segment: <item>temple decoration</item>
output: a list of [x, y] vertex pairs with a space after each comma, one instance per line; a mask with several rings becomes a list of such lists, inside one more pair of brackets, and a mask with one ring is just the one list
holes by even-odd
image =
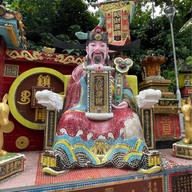
[[25, 168], [25, 160], [26, 160], [24, 155], [23, 154], [15, 153], [9, 153], [8, 151], [7, 155], [3, 156], [0, 157], [0, 168], [1, 172], [0, 177], [0, 182], [1, 182], [6, 179], [12, 176], [22, 172]]
[[51, 48], [47, 47], [44, 46], [43, 51], [44, 52], [48, 54], [49, 56], [49, 54], [53, 54], [55, 52], [55, 48]]
[[[132, 42], [131, 43], [129, 24], [130, 26], [131, 20], [132, 21], [135, 8], [135, 1], [131, 1], [126, 0], [122, 1], [104, 1], [100, 3], [92, 3], [93, 6], [98, 6], [98, 13], [100, 17], [100, 21], [96, 27], [101, 27], [101, 28], [105, 25], [106, 29], [108, 33], [108, 45], [109, 49], [113, 52], [114, 51], [120, 52], [121, 51], [126, 51], [140, 47], [140, 40], [136, 40]], [[73, 44], [65, 42], [63, 42], [54, 37], [53, 40], [55, 48], [56, 47], [64, 49], [85, 49], [85, 48], [83, 44]], [[88, 39], [88, 34], [81, 31], [75, 33], [75, 34], [78, 38], [79, 39], [83, 40]], [[91, 30], [94, 31], [95, 29]]]
[[113, 116], [111, 105], [112, 101], [112, 93], [110, 79], [111, 81], [111, 73], [114, 69], [115, 68], [105, 66], [104, 69], [104, 73], [96, 73], [93, 67], [89, 66], [88, 65], [85, 69], [87, 72], [87, 85], [88, 83], [87, 98], [88, 106], [86, 116], [88, 119], [97, 120], [106, 120], [112, 118]]
[[9, 120], [9, 107], [7, 103], [8, 97], [7, 93], [5, 96], [4, 94], [3, 100], [0, 104], [0, 156], [4, 156], [8, 153], [6, 151], [1, 148], [3, 148], [4, 140], [3, 134], [4, 130], [4, 128], [7, 124], [8, 126]]
[[158, 80], [163, 79], [164, 81], [164, 77], [161, 76], [161, 71], [160, 66], [166, 62], [167, 60], [167, 58], [163, 56], [149, 56], [151, 55], [144, 57], [143, 61], [142, 59], [141, 65], [143, 70], [143, 80]]
[[185, 138], [180, 141], [173, 144], [173, 155], [179, 157], [192, 159], [192, 124], [192, 103], [190, 97], [189, 97], [185, 100], [181, 99], [181, 106], [182, 104], [181, 110], [184, 115], [185, 134]]
[[124, 75], [127, 74], [130, 68], [131, 67], [133, 66], [133, 62], [132, 60], [128, 58], [127, 59], [123, 59], [120, 57], [118, 57], [114, 59], [115, 69], [116, 69], [115, 78], [115, 90], [116, 90], [114, 94], [114, 102], [116, 105], [122, 102], [123, 96], [123, 89], [124, 79]]
[[42, 105], [42, 106], [46, 107], [46, 124], [45, 131], [44, 148], [45, 150], [50, 149], [52, 148], [54, 141], [54, 137], [56, 133], [57, 124], [58, 114], [59, 111], [62, 110], [63, 106], [64, 96], [63, 94], [62, 96], [51, 91], [46, 89], [42, 90], [44, 91], [36, 91], [35, 94], [35, 98], [37, 99], [37, 103]]
[[24, 49], [28, 48], [27, 47], [27, 44], [25, 34], [24, 25], [22, 21], [22, 15], [18, 12], [6, 9], [3, 5], [0, 5], [0, 17], [1, 15], [0, 22], [1, 31], [0, 29], [0, 35], [3, 36], [6, 42], [7, 48]]
[[6, 152], [8, 151], [3, 150], [4, 140], [3, 132], [4, 133], [11, 131], [6, 129], [10, 129], [9, 122], [10, 124], [9, 117], [9, 105], [7, 104], [8, 98], [8, 94], [5, 94], [2, 100], [2, 102], [0, 102], [0, 181], [1, 181], [11, 176], [24, 170], [24, 164], [25, 156], [21, 154], [12, 153]]
[[143, 91], [149, 89], [153, 89], [161, 91], [162, 96], [156, 104], [151, 108], [146, 108], [141, 109], [142, 123], [144, 129], [144, 133], [146, 141], [148, 147], [152, 149], [156, 148], [156, 143], [159, 141], [173, 141], [181, 139], [181, 132], [179, 122], [179, 116], [178, 114], [179, 110], [178, 105], [178, 101], [173, 93], [169, 91], [169, 86], [171, 82], [170, 80], [166, 80], [165, 78], [161, 76], [161, 70], [160, 66], [168, 60], [163, 56], [155, 56], [147, 55], [141, 63], [142, 68], [143, 72], [143, 81], [139, 85], [140, 90]]
[[[55, 135], [54, 131], [55, 119], [48, 122], [46, 120], [47, 110], [34, 99], [35, 93], [37, 91], [41, 91], [45, 89], [65, 95], [66, 87], [72, 71], [78, 65], [83, 62], [83, 56], [76, 56], [59, 54], [55, 53], [48, 48], [44, 49], [43, 52], [39, 52], [31, 50], [25, 50], [7, 49], [3, 46], [2, 52], [1, 73], [0, 94], [3, 96], [7, 91], [9, 94], [9, 104], [11, 107], [11, 117], [9, 127], [6, 128], [6, 134], [4, 134], [4, 149], [8, 151], [21, 152], [24, 150], [26, 151], [41, 150], [50, 148], [52, 146]], [[52, 110], [49, 115], [50, 119], [54, 117]], [[46, 130], [47, 124], [50, 128], [48, 133]], [[1, 41], [2, 45], [6, 42]]]
[[79, 57], [72, 56], [60, 54], [54, 54], [52, 50], [51, 52], [50, 49], [45, 49], [45, 52], [30, 51], [24, 50], [12, 50], [8, 49], [6, 50], [6, 54], [9, 58], [16, 59], [25, 59], [31, 61], [36, 61], [40, 60], [41, 61], [46, 59], [52, 61], [61, 63], [66, 65], [69, 64], [74, 64], [78, 65], [82, 63], [83, 62], [83, 58]]
[[184, 115], [185, 123], [185, 134], [186, 138], [184, 139], [184, 143], [187, 144], [192, 144], [192, 134], [191, 136], [192, 128], [192, 105], [191, 100], [192, 99], [188, 98], [186, 104], [184, 100], [181, 100], [181, 104], [182, 104], [181, 110]]
[[[26, 127], [31, 129], [38, 130], [44, 130], [45, 128], [46, 115], [46, 111], [45, 107], [38, 103], [35, 97], [36, 92], [45, 90], [53, 91], [57, 93], [60, 93], [64, 95], [64, 78], [63, 74], [62, 74], [57, 71], [53, 69], [42, 67], [37, 67], [39, 68], [34, 68], [26, 71], [18, 76], [11, 86], [9, 92], [9, 99], [10, 111], [17, 121]], [[50, 101], [50, 104], [54, 105], [56, 103]], [[62, 108], [62, 102], [60, 102], [61, 106]], [[29, 82], [31, 86], [29, 88]], [[26, 114], [26, 110], [28, 111]]]
[[106, 2], [100, 3], [98, 6], [105, 18], [105, 23], [106, 29], [108, 33], [108, 38], [109, 44], [116, 45], [125, 45], [130, 43], [131, 42], [130, 31], [129, 26], [133, 17], [134, 12], [135, 8], [135, 1], [108, 1]]
[[62, 54], [60, 54], [56, 56], [55, 61], [58, 62], [65, 64], [72, 64], [73, 63], [79, 65], [83, 62], [83, 59], [81, 58], [76, 58], [73, 56], [65, 56]]
[[183, 99], [187, 99], [189, 96], [192, 100], [192, 70], [190, 71], [180, 71], [179, 74], [179, 80], [181, 91], [182, 97]]
[[179, 77], [179, 87], [181, 90], [181, 94], [183, 99], [188, 99], [186, 98], [190, 97], [192, 101], [192, 56], [188, 56], [190, 57], [187, 57], [185, 62], [181, 63], [181, 65], [179, 67], [180, 71], [179, 69], [178, 79]]
[[13, 59], [19, 59], [24, 58], [31, 61], [40, 60], [44, 59], [43, 58], [40, 53], [36, 51], [32, 51], [32, 53], [31, 53], [28, 51], [24, 50], [20, 51], [7, 49], [6, 52], [7, 56], [8, 56]]
[[146, 173], [156, 172], [161, 170], [161, 159], [158, 152], [149, 151], [144, 139], [141, 125], [137, 111], [137, 107], [135, 102], [135, 98], [126, 77], [129, 69], [133, 64], [132, 60], [128, 58], [124, 59], [120, 57], [115, 58], [113, 64], [109, 63], [109, 52], [107, 32], [104, 32], [102, 28], [98, 26], [92, 31], [87, 33], [86, 53], [85, 62], [81, 65], [77, 66], [73, 71], [66, 91], [64, 111], [57, 126], [57, 130], [52, 150], [46, 152], [42, 154], [41, 162], [43, 167], [42, 171], [46, 174], [58, 175], [72, 169], [79, 168], [94, 167], [113, 166], [118, 168], [141, 169], [140, 171]]
[[192, 100], [192, 69], [187, 69], [179, 71], [179, 76], [178, 74], [179, 79], [179, 83], [181, 91], [182, 97], [183, 99], [187, 99], [189, 96]]

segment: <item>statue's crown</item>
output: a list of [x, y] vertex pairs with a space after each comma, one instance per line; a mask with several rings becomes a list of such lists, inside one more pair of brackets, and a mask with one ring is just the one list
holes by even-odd
[[93, 40], [98, 41], [103, 41], [107, 43], [108, 41], [108, 33], [103, 31], [104, 30], [100, 27], [99, 26], [95, 27], [93, 31], [89, 32], [88, 33], [88, 39], [86, 40], [91, 41], [95, 41]]

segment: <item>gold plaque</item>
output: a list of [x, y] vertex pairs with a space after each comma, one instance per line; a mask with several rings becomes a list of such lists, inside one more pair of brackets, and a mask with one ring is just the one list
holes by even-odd
[[108, 78], [108, 73], [91, 73], [90, 84], [90, 112], [93, 113], [109, 113], [109, 95]]

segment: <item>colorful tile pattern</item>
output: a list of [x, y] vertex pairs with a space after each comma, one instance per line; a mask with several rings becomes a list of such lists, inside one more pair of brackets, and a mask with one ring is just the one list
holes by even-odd
[[[126, 170], [113, 168], [105, 168], [81, 169], [72, 171], [64, 175], [61, 175], [57, 177], [43, 175], [41, 172], [40, 156], [38, 151], [34, 152], [25, 152], [26, 160], [26, 167], [25, 171], [18, 175], [14, 177], [8, 179], [2, 183], [0, 183], [0, 191], [10, 191], [20, 191], [22, 190], [28, 192], [54, 191], [58, 192], [65, 191], [79, 191], [92, 192], [96, 191], [99, 192], [103, 191], [108, 192], [128, 192], [132, 191], [139, 192], [144, 189], [149, 190], [149, 192], [152, 187], [153, 192], [156, 186], [158, 192], [165, 191], [174, 192], [173, 184], [181, 180], [181, 177], [186, 180], [186, 182], [190, 181], [192, 183], [191, 175], [192, 171], [192, 160], [183, 159], [172, 156], [172, 149], [163, 149], [159, 151], [163, 159], [163, 170], [159, 173], [147, 175], [139, 173], [135, 171]], [[135, 188], [140, 185], [140, 188]]]

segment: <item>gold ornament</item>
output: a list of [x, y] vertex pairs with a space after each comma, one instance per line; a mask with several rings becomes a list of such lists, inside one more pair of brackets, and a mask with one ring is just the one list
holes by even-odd
[[17, 138], [16, 143], [16, 147], [19, 149], [23, 149], [27, 148], [29, 144], [29, 140], [28, 137], [24, 136], [21, 136]]
[[8, 153], [6, 151], [1, 148], [3, 148], [4, 140], [3, 134], [4, 130], [4, 126], [8, 124], [9, 122], [9, 105], [7, 103], [8, 98], [8, 94], [5, 94], [2, 100], [2, 102], [0, 102], [0, 156], [4, 156]]
[[5, 133], [9, 133], [13, 131], [14, 129], [14, 123], [11, 121], [10, 120], [8, 124], [4, 126], [3, 131]]

